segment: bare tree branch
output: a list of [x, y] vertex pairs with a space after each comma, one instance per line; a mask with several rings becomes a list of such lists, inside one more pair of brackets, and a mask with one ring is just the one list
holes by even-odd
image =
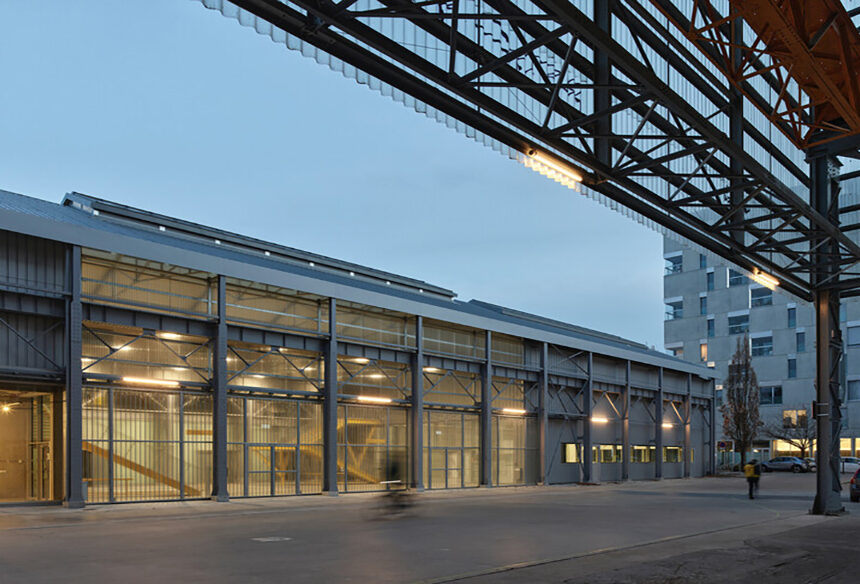
[[755, 372], [752, 366], [749, 339], [746, 333], [742, 340], [738, 338], [737, 349], [729, 365], [729, 375], [725, 382], [725, 389], [726, 401], [720, 408], [723, 416], [723, 428], [725, 435], [733, 440], [737, 451], [741, 452], [741, 465], [745, 464], [746, 454], [752, 444], [754, 439], [762, 425], [759, 413], [759, 406], [760, 394]]

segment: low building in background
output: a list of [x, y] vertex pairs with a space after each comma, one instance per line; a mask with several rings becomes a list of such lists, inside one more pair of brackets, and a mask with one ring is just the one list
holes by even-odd
[[709, 370], [618, 337], [478, 301], [459, 302], [450, 289], [78, 194], [71, 194], [58, 204], [0, 191], [0, 465], [0, 501], [65, 501], [71, 506], [93, 503], [353, 492], [383, 489], [392, 476], [417, 488], [453, 488], [700, 476], [714, 469], [713, 380]]

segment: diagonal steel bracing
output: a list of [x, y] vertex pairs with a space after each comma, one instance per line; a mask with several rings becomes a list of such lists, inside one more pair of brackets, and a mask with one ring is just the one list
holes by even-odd
[[[745, 143], [729, 137], [731, 87], [710, 72], [703, 61], [684, 47], [640, 0], [605, 0], [597, 11], [580, 10], [588, 3], [551, 0], [467, 0], [435, 1], [379, 0], [236, 0], [232, 3], [246, 11], [238, 17], [272, 26], [299, 42], [357, 68], [363, 77], [370, 76], [493, 139], [526, 159], [538, 154], [581, 175], [585, 188], [605, 196], [750, 271], [763, 270], [776, 276], [787, 291], [811, 300], [815, 267], [814, 247], [824, 235], [842, 275], [860, 277], [860, 248], [745, 149]], [[737, 126], [757, 148], [766, 153], [801, 192], [809, 185], [807, 173], [747, 119]], [[751, 85], [747, 96], [752, 100], [765, 100]], [[667, 80], [668, 73], [684, 82], [682, 90]], [[772, 70], [758, 75], [775, 84]], [[221, 0], [200, 0], [208, 6], [219, 7]]]

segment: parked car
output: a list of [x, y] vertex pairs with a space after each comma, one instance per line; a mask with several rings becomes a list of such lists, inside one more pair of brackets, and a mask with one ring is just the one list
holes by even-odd
[[850, 501], [853, 502], [860, 502], [860, 469], [857, 469], [850, 481], [849, 489]]
[[809, 457], [802, 459], [807, 462], [809, 470], [811, 471], [815, 471], [817, 467], [816, 464], [815, 458]]
[[842, 457], [840, 461], [840, 472], [845, 473], [855, 473], [860, 467], [860, 458], [852, 457]]
[[762, 468], [765, 472], [778, 471], [790, 471], [795, 473], [804, 472], [808, 472], [811, 470], [808, 463], [804, 460], [797, 457], [789, 456], [784, 456], [782, 457], [776, 457], [762, 463]]

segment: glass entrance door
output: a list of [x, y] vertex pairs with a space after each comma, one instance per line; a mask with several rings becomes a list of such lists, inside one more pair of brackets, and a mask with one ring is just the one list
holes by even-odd
[[463, 487], [462, 473], [463, 465], [462, 449], [453, 447], [449, 448], [445, 447], [441, 448], [437, 447], [430, 449], [430, 459], [431, 463], [430, 474], [428, 484], [428, 488], [459, 488]]
[[51, 394], [31, 391], [0, 390], [0, 502], [50, 501], [53, 497], [52, 487], [53, 471], [52, 459], [53, 413]]
[[273, 444], [249, 444], [247, 447], [246, 460], [248, 460], [248, 469], [247, 473], [248, 481], [247, 492], [248, 496], [268, 496], [300, 494], [300, 477], [297, 453], [297, 447], [293, 445]]

